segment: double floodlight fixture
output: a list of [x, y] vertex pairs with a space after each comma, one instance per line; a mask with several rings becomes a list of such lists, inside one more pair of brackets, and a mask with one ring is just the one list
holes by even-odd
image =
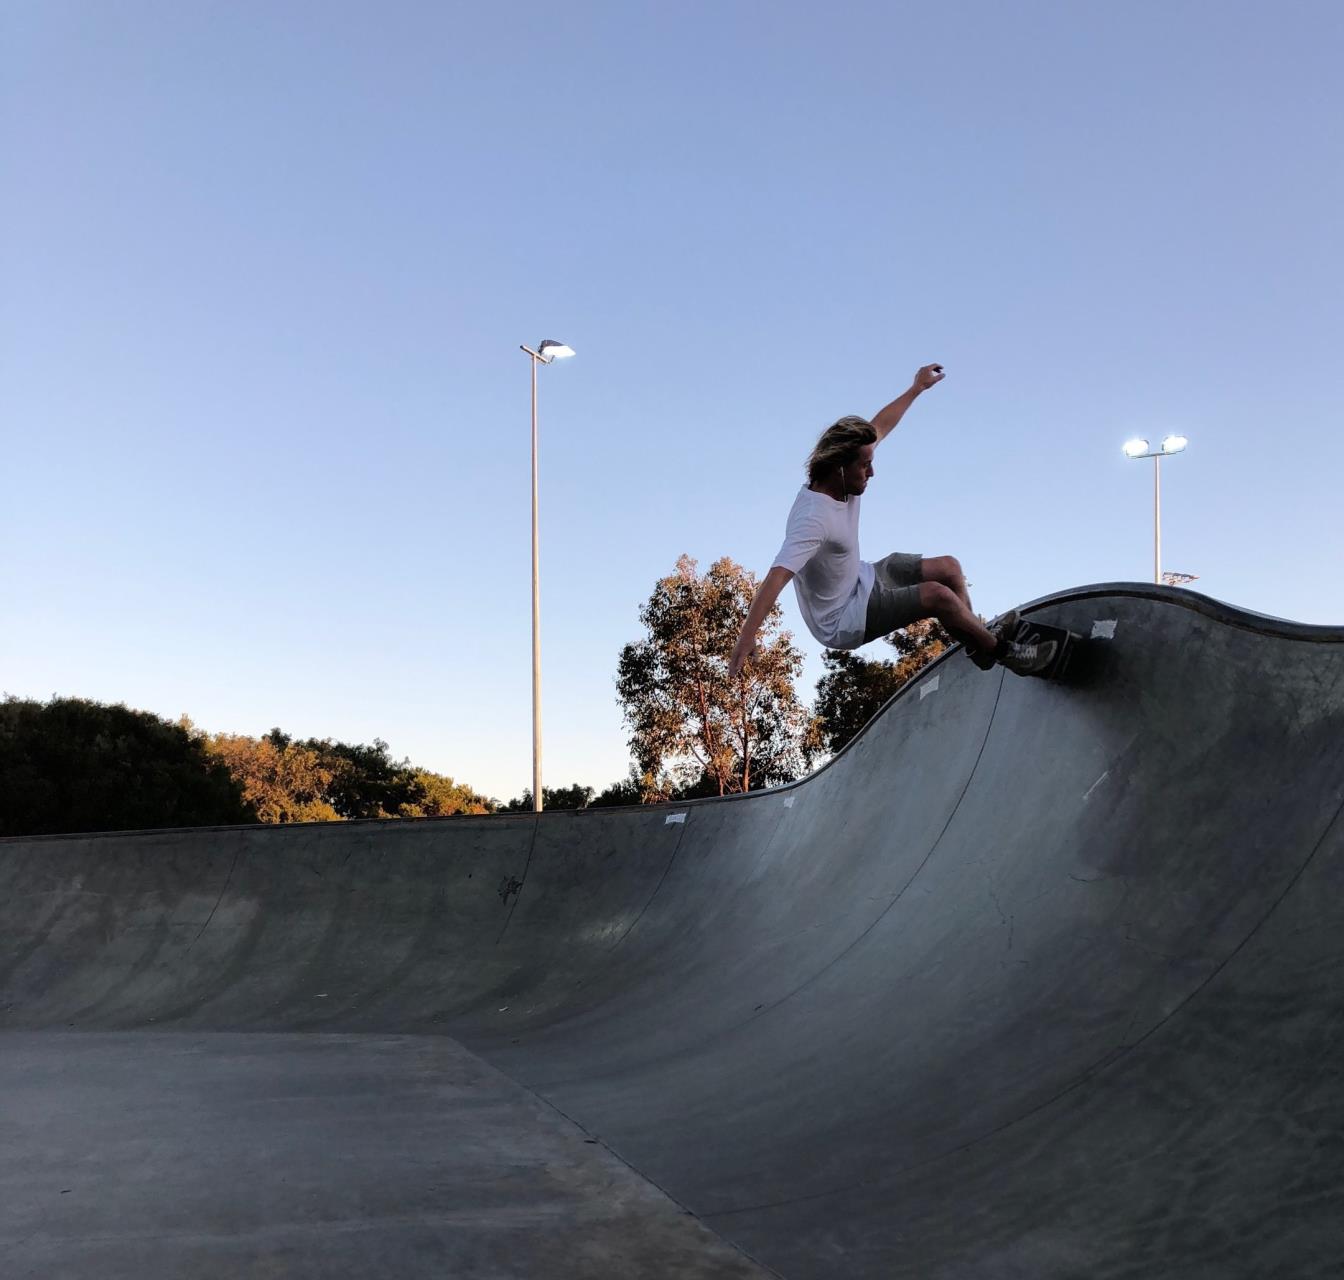
[[1163, 439], [1158, 450], [1150, 451], [1149, 440], [1141, 438], [1130, 439], [1123, 446], [1123, 451], [1129, 459], [1142, 459], [1174, 454], [1182, 451], [1188, 446], [1188, 438], [1178, 434], [1170, 434]]
[[1122, 447], [1126, 457], [1132, 460], [1152, 459], [1154, 464], [1154, 583], [1161, 585], [1164, 580], [1161, 568], [1161, 458], [1182, 452], [1188, 447], [1188, 439], [1184, 435], [1172, 433], [1166, 436], [1157, 449], [1150, 449], [1150, 442], [1144, 438], [1134, 438], [1125, 442]]

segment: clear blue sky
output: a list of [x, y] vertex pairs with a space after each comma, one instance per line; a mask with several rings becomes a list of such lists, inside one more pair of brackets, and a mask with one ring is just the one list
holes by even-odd
[[[960, 556], [983, 612], [1074, 585], [1151, 575], [1151, 467], [1121, 457], [1126, 437], [1187, 433], [1190, 451], [1164, 468], [1164, 560], [1214, 597], [1302, 621], [1344, 623], [1341, 517], [1344, 296], [1344, 6], [1333, 3], [572, 4], [8, 2], [0, 12], [0, 407], [4, 465], [0, 690], [118, 700], [217, 730], [387, 739], [393, 751], [506, 799], [530, 783], [529, 368], [517, 344], [557, 337], [580, 354], [541, 373], [546, 780], [602, 787], [625, 774], [628, 756], [612, 683], [620, 645], [639, 636], [637, 608], [682, 552], [767, 569], [814, 437], [840, 413], [873, 414], [928, 360], [949, 371], [878, 453], [861, 532], [868, 559], [899, 549]], [[808, 657], [806, 696], [822, 668], [789, 594], [785, 613]]]

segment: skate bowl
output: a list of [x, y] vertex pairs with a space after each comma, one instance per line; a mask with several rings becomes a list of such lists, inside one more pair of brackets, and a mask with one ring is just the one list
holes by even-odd
[[0, 1246], [14, 1276], [756, 1276], [939, 1279], [1335, 1276], [1344, 1264], [1344, 973], [1344, 630], [1271, 620], [1180, 589], [1105, 583], [1035, 601], [1028, 611], [1089, 639], [1065, 683], [979, 672], [956, 650], [922, 672], [826, 767], [790, 788], [684, 805], [439, 820], [119, 833], [0, 841]]

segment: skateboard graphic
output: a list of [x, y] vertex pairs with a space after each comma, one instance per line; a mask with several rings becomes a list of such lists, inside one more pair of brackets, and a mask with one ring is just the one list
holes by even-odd
[[1083, 638], [1076, 633], [1034, 618], [1022, 617], [1012, 631], [1004, 633], [1009, 641], [1025, 644], [1036, 644], [1054, 640], [1058, 646], [1049, 667], [1036, 674], [1036, 678], [1049, 679], [1060, 679], [1065, 676], [1075, 655], [1084, 645]]

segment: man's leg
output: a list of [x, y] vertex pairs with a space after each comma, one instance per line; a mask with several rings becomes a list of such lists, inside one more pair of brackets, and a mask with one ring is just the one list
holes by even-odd
[[964, 600], [951, 586], [939, 581], [925, 581], [919, 588], [921, 607], [927, 610], [927, 615], [938, 619], [954, 639], [971, 649], [986, 655], [994, 655], [1000, 638], [990, 632], [970, 608], [968, 600]]
[[968, 612], [974, 614], [970, 599], [966, 580], [959, 561], [953, 555], [921, 559], [922, 578], [924, 582], [940, 583], [950, 588], [963, 604]]
[[[952, 556], [921, 559], [921, 569], [924, 581], [939, 582], [953, 590], [969, 611], [974, 612], [968, 593], [968, 586], [959, 561]], [[1012, 633], [1016, 628], [1019, 616], [1016, 610], [1011, 610], [991, 621], [990, 628], [995, 637]]]
[[1040, 674], [1048, 669], [1056, 654], [1057, 643], [1053, 640], [1036, 643], [1015, 643], [991, 632], [963, 602], [948, 585], [938, 582], [925, 582], [918, 588], [921, 607], [927, 609], [927, 616], [937, 617], [949, 633], [966, 647], [967, 654], [976, 665], [984, 670], [990, 669], [997, 661], [1014, 673], [1023, 676]]

